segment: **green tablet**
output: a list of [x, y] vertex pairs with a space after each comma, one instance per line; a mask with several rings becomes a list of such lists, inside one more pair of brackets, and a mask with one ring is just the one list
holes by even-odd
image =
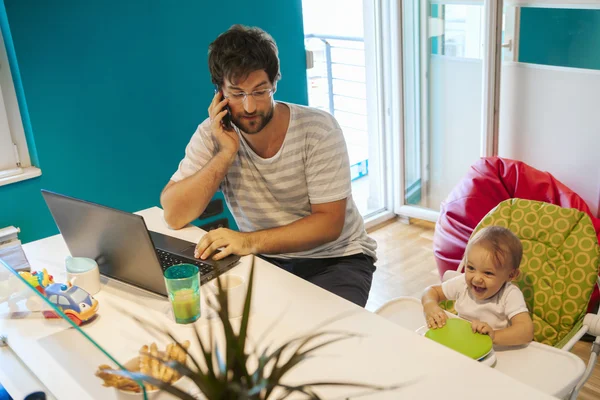
[[487, 335], [472, 332], [471, 323], [465, 320], [457, 318], [449, 318], [444, 327], [436, 329], [429, 329], [425, 334], [426, 337], [476, 360], [480, 359], [488, 354], [492, 350], [493, 344], [491, 338]]

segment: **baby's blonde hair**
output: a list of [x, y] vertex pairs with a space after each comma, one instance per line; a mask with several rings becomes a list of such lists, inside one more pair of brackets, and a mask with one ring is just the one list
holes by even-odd
[[477, 232], [468, 242], [465, 252], [465, 258], [470, 248], [475, 245], [480, 245], [490, 252], [494, 264], [496, 268], [500, 268], [505, 265], [514, 270], [518, 269], [521, 262], [523, 251], [522, 245], [520, 239], [509, 229], [499, 226], [488, 226]]

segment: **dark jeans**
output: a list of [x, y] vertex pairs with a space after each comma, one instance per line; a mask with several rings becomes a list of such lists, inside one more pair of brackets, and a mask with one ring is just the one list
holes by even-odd
[[282, 268], [289, 272], [362, 307], [366, 304], [371, 286], [373, 273], [376, 269], [372, 258], [361, 253], [349, 256], [333, 258], [322, 258], [280, 259], [259, 255], [263, 259]]

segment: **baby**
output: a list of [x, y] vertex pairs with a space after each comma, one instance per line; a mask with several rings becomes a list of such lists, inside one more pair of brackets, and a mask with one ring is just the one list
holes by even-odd
[[428, 327], [435, 329], [445, 326], [447, 315], [439, 305], [440, 301], [455, 300], [455, 308], [459, 316], [471, 322], [473, 331], [489, 335], [495, 345], [514, 346], [529, 343], [533, 338], [533, 323], [528, 311], [523, 295], [517, 287], [511, 283], [519, 274], [519, 267], [522, 256], [522, 246], [520, 240], [508, 229], [497, 226], [491, 226], [480, 230], [468, 243], [461, 265], [465, 265], [465, 274], [457, 276], [441, 284], [428, 287], [421, 298]]

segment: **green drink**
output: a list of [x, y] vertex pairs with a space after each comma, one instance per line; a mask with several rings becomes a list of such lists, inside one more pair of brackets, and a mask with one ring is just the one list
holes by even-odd
[[190, 264], [180, 264], [169, 267], [164, 273], [165, 281], [172, 307], [176, 323], [185, 324], [196, 321], [200, 316], [200, 286], [199, 271], [197, 266]]
[[181, 289], [173, 293], [172, 304], [174, 314], [177, 322], [181, 323], [194, 322], [200, 315], [200, 298], [199, 293], [195, 293], [190, 289]]

